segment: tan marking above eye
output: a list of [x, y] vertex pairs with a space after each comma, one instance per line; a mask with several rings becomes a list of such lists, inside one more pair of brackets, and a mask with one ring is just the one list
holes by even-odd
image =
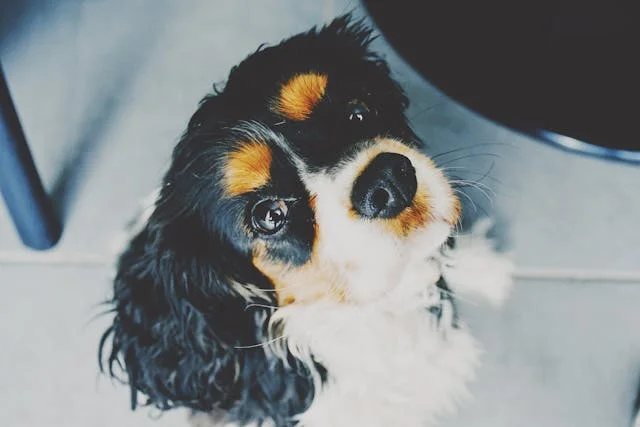
[[325, 74], [312, 72], [295, 75], [291, 78], [281, 87], [278, 99], [274, 103], [272, 108], [277, 113], [291, 120], [302, 121], [308, 118], [315, 107], [325, 95], [328, 78]]
[[272, 160], [272, 153], [270, 148], [266, 143], [259, 141], [251, 141], [247, 142], [240, 142], [238, 146], [235, 150], [228, 154], [224, 168], [224, 189], [229, 196], [236, 196], [253, 191], [267, 184], [270, 179], [270, 172]]

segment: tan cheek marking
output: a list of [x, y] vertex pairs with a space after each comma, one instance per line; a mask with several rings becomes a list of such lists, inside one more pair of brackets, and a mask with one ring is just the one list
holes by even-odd
[[325, 265], [313, 260], [302, 266], [289, 266], [271, 261], [267, 258], [254, 257], [253, 261], [255, 266], [271, 281], [274, 287], [279, 306], [283, 307], [295, 303], [307, 303], [327, 299], [341, 302], [345, 299], [344, 287], [336, 285], [340, 281], [338, 272]]
[[[309, 206], [314, 213], [314, 215], [315, 215], [317, 203], [317, 194], [312, 194], [309, 199]], [[317, 234], [316, 235], [317, 237]]]
[[447, 218], [447, 223], [452, 226], [453, 226], [457, 223], [460, 218], [462, 213], [462, 209], [461, 204], [459, 198], [454, 195], [452, 190], [451, 195], [453, 201], [453, 205], [452, 212], [449, 218]]
[[316, 73], [305, 73], [294, 76], [283, 85], [280, 91], [279, 96], [272, 108], [277, 113], [289, 119], [297, 121], [302, 121], [308, 118], [316, 106], [324, 96], [328, 79], [327, 75]]
[[425, 225], [431, 218], [428, 199], [428, 195], [423, 191], [419, 190], [410, 206], [404, 209], [399, 215], [394, 218], [383, 220], [385, 228], [390, 232], [400, 237], [406, 237], [412, 232], [425, 226]]
[[345, 282], [336, 266], [327, 262], [321, 262], [315, 250], [318, 246], [318, 232], [316, 224], [315, 240], [310, 260], [302, 266], [293, 266], [274, 261], [269, 258], [266, 247], [263, 242], [259, 242], [254, 246], [253, 255], [253, 264], [273, 283], [278, 303], [281, 307], [295, 303], [307, 303], [327, 299], [339, 302], [345, 301]]
[[459, 198], [455, 195], [451, 185], [440, 169], [433, 160], [425, 156], [420, 159], [425, 162], [428, 168], [438, 170], [441, 175], [441, 179], [445, 182], [448, 189], [449, 195], [452, 202], [451, 212], [445, 220], [449, 225], [453, 226], [457, 223], [460, 218], [462, 213], [462, 209], [461, 204]]
[[224, 186], [227, 194], [231, 196], [235, 196], [256, 190], [269, 182], [272, 159], [272, 154], [270, 149], [266, 143], [255, 141], [241, 143], [239, 148], [228, 155], [224, 170]]
[[449, 195], [452, 202], [452, 205], [450, 213], [446, 219], [445, 217], [446, 222], [451, 226], [455, 226], [460, 218], [462, 213], [462, 209], [461, 204], [459, 198], [455, 194], [449, 182], [440, 169], [433, 160], [425, 156], [421, 159], [426, 163], [429, 168], [433, 169], [438, 170], [441, 175], [441, 179], [445, 182], [448, 189]]

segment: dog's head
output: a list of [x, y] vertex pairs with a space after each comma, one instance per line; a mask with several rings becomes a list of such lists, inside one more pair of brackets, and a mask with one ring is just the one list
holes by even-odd
[[106, 337], [114, 340], [108, 363], [124, 363], [135, 398], [139, 390], [159, 407], [185, 406], [197, 409], [236, 411], [235, 417], [288, 417], [305, 409], [313, 397], [312, 368], [289, 354], [276, 356], [260, 345], [269, 341], [268, 324], [273, 311], [286, 306], [308, 306], [321, 301], [360, 306], [391, 295], [410, 258], [430, 256], [446, 240], [459, 215], [459, 205], [442, 173], [419, 149], [419, 143], [403, 115], [408, 101], [390, 75], [387, 64], [369, 50], [370, 30], [344, 17], [317, 31], [301, 34], [273, 47], [260, 49], [232, 70], [225, 88], [204, 100], [175, 151], [151, 216], [120, 259], [115, 284], [115, 322]]

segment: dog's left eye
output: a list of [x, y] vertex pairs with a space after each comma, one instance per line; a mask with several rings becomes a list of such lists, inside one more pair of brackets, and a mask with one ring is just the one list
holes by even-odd
[[264, 234], [273, 234], [280, 230], [285, 224], [288, 214], [288, 207], [285, 201], [281, 200], [266, 200], [259, 202], [253, 207], [252, 214], [252, 224], [255, 229]]
[[371, 112], [367, 105], [361, 101], [357, 100], [353, 100], [348, 104], [347, 115], [348, 120], [352, 122], [361, 122], [365, 121]]

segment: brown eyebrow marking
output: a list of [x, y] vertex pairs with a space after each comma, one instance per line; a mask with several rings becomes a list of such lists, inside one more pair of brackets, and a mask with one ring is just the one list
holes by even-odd
[[257, 189], [267, 184], [270, 179], [270, 172], [272, 161], [272, 153], [270, 148], [266, 143], [259, 141], [240, 142], [237, 149], [228, 154], [224, 170], [224, 186], [226, 193], [230, 196], [237, 196]]
[[311, 114], [314, 108], [324, 96], [328, 80], [327, 75], [313, 72], [294, 75], [281, 87], [279, 96], [272, 108], [277, 113], [291, 120], [300, 121], [307, 119]]

